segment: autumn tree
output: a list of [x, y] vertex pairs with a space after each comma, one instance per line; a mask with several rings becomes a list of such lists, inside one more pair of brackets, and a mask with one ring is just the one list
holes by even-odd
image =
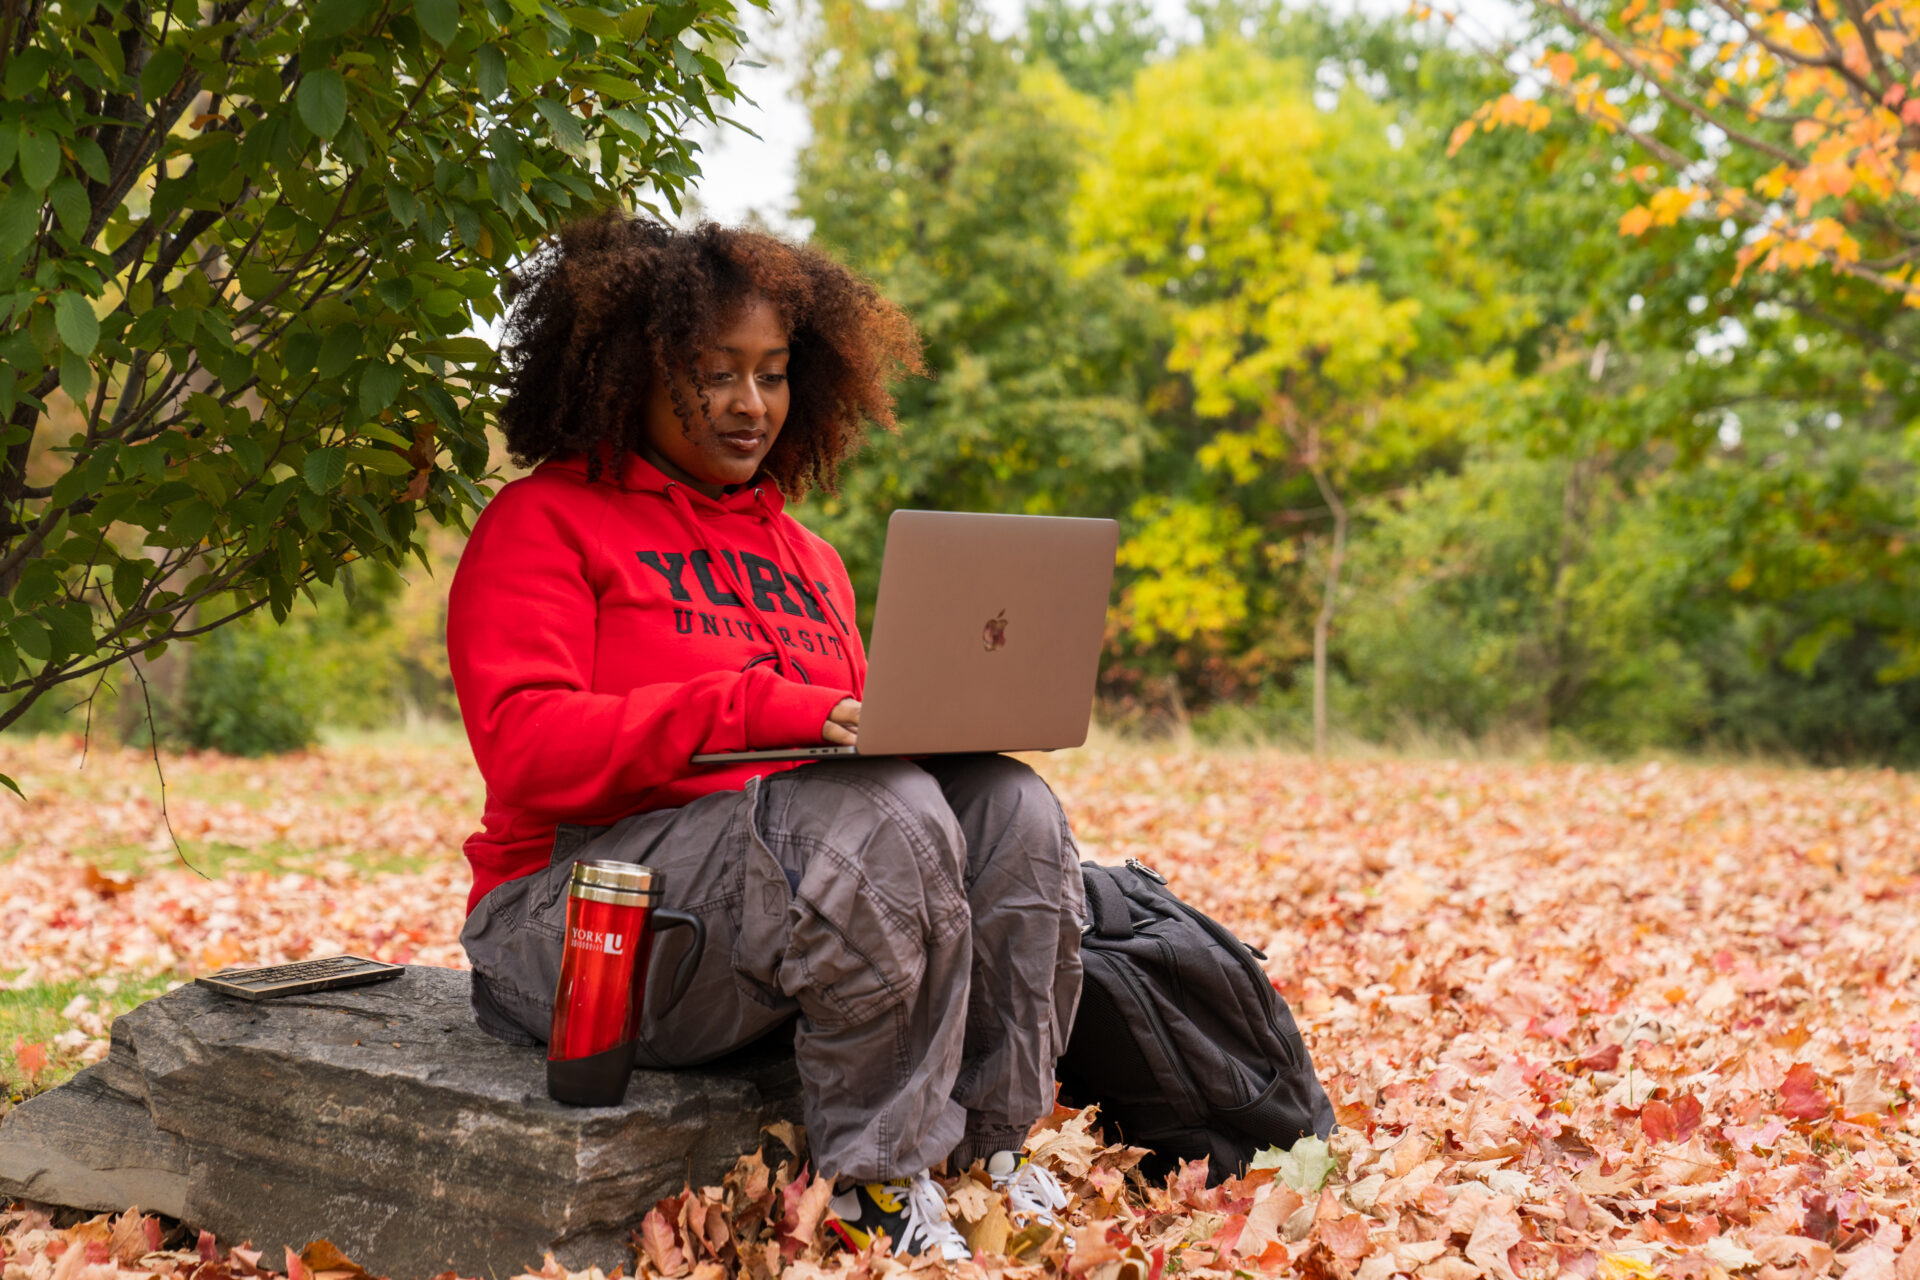
[[0, 487], [0, 728], [49, 690], [265, 606], [283, 618], [302, 588], [361, 558], [395, 565], [422, 548], [422, 520], [462, 523], [483, 502], [494, 380], [492, 351], [469, 329], [498, 315], [500, 274], [561, 218], [610, 201], [677, 200], [695, 170], [689, 126], [714, 119], [734, 92], [723, 61], [740, 40], [732, 0], [656, 5], [607, 0], [555, 5], [532, 0], [199, 0], [112, 5], [6, 0], [0, 9], [0, 403], [6, 423]]
[[1793, 271], [1820, 266], [1920, 303], [1920, 88], [1920, 3], [1906, 0], [1618, 0], [1533, 0], [1542, 20], [1536, 73], [1517, 89], [1485, 104], [1459, 127], [1456, 147], [1479, 129], [1544, 126], [1551, 103], [1560, 103], [1633, 141], [1644, 152], [1647, 199], [1620, 219], [1621, 233], [1634, 236], [1687, 219], [1734, 222], [1742, 231], [1736, 258], [1740, 270]]
[[900, 435], [877, 435], [849, 468], [839, 499], [814, 499], [806, 514], [845, 554], [862, 599], [872, 600], [887, 515], [895, 507], [930, 506], [1059, 514], [1107, 514], [1146, 484], [1155, 435], [1146, 406], [1158, 370], [1159, 316], [1130, 292], [1119, 270], [1079, 271], [1073, 261], [1067, 224], [1082, 158], [1098, 136], [1097, 112], [1048, 65], [1020, 65], [1015, 42], [992, 34], [984, 11], [966, 0], [912, 0], [895, 6], [833, 0], [820, 6], [801, 87], [816, 137], [800, 163], [796, 211], [811, 222], [814, 240], [868, 274], [916, 318], [932, 375], [899, 386]]
[[[1314, 105], [1300, 71], [1234, 43], [1221, 43], [1145, 69], [1114, 116], [1079, 196], [1074, 229], [1087, 264], [1119, 263], [1161, 302], [1173, 330], [1166, 367], [1186, 380], [1201, 429], [1186, 485], [1142, 499], [1134, 512], [1140, 523], [1121, 551], [1122, 564], [1140, 571], [1124, 605], [1136, 635], [1184, 637], [1245, 622], [1264, 569], [1314, 554], [1318, 600], [1312, 620], [1315, 749], [1326, 743], [1329, 648], [1357, 492], [1445, 440], [1460, 424], [1459, 380], [1498, 375], [1497, 371], [1422, 354], [1421, 298], [1386, 286], [1366, 243], [1345, 226], [1360, 188], [1384, 179], [1390, 166], [1381, 116], [1362, 101], [1325, 113]], [[1484, 304], [1470, 249], [1440, 238], [1426, 267], [1432, 278], [1456, 287], [1455, 315]], [[1310, 544], [1298, 537], [1302, 529], [1322, 531]], [[1293, 477], [1312, 482], [1304, 495]]]

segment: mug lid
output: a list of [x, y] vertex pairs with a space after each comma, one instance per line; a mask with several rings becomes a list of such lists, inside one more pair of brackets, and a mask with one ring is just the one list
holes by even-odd
[[575, 863], [569, 883], [576, 888], [590, 888], [629, 893], [652, 895], [660, 892], [660, 878], [657, 872], [648, 866], [614, 860], [592, 860]]

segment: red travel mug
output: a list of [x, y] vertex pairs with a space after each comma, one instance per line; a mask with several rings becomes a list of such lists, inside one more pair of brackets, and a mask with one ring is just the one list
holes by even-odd
[[576, 864], [571, 876], [561, 970], [555, 998], [547, 1065], [548, 1091], [555, 1100], [576, 1105], [609, 1106], [622, 1102], [633, 1067], [653, 940], [657, 931], [683, 927], [693, 930], [693, 944], [681, 961], [666, 999], [669, 1008], [683, 996], [692, 979], [705, 944], [705, 923], [690, 914], [658, 907], [662, 878], [652, 867], [600, 859]]

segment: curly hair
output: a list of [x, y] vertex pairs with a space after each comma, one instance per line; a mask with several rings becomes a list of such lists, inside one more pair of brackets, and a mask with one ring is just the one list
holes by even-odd
[[707, 398], [694, 373], [695, 356], [757, 295], [773, 307], [789, 331], [791, 409], [761, 469], [791, 499], [815, 487], [835, 492], [839, 464], [859, 445], [866, 422], [897, 430], [889, 381], [902, 372], [924, 372], [917, 332], [908, 317], [866, 280], [817, 251], [765, 233], [704, 223], [688, 231], [615, 211], [576, 221], [550, 236], [508, 283], [504, 351], [508, 373], [500, 420], [514, 462], [527, 467], [559, 454], [585, 450], [591, 479], [638, 449], [645, 432], [640, 407], [657, 379], [664, 379], [682, 421], [698, 421], [682, 387], [695, 387], [704, 418]]

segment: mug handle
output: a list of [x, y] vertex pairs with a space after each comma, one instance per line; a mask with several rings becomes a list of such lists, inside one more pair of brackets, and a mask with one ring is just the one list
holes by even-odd
[[693, 943], [678, 966], [661, 1012], [676, 1005], [685, 994], [694, 976], [706, 944], [706, 926], [702, 919], [689, 913], [670, 909], [654, 909], [651, 913], [651, 924], [656, 934], [675, 928], [687, 928], [693, 931]]

